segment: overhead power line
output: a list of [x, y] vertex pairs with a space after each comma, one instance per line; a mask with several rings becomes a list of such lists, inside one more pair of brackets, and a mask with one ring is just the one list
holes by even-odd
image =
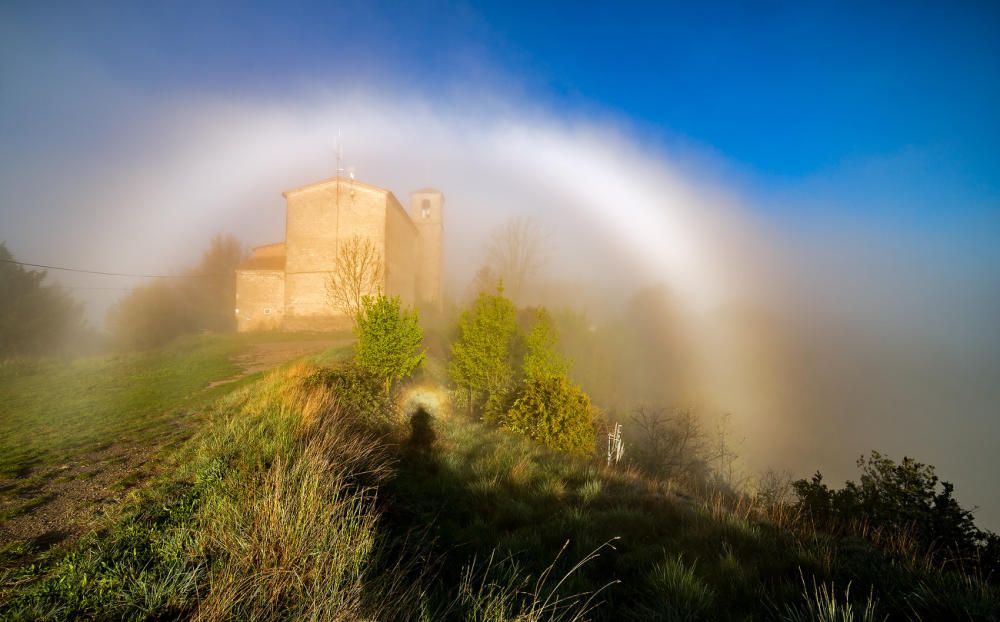
[[[136, 289], [136, 287], [100, 287], [78, 286], [56, 284], [49, 286], [44, 286], [57, 289], [70, 290], [95, 290], [118, 291], [132, 291]], [[194, 290], [201, 290], [212, 287], [209, 285], [189, 285], [187, 286], [175, 286], [175, 289]]]
[[69, 286], [58, 284], [57, 285], [49, 286], [56, 289], [71, 290], [102, 290], [125, 291], [130, 291], [136, 288], [131, 287], [98, 287], [76, 286]]
[[209, 278], [215, 276], [223, 276], [218, 274], [182, 275], [148, 274], [128, 273], [108, 272], [39, 264], [29, 263], [6, 259], [0, 259], [0, 262], [29, 267], [78, 273], [91, 274], [106, 276], [140, 278]]

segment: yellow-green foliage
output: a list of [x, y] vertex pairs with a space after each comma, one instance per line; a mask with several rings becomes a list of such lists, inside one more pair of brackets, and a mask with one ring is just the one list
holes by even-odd
[[388, 297], [380, 294], [376, 296], [365, 296], [362, 300], [361, 310], [356, 323], [355, 331], [358, 339], [356, 344], [355, 359], [358, 365], [367, 372], [383, 381], [387, 395], [390, 391], [393, 383], [408, 376], [425, 361], [425, 353], [422, 347], [423, 335], [416, 310], [403, 310], [398, 296]]
[[510, 430], [522, 433], [548, 447], [575, 454], [587, 454], [593, 452], [595, 444], [593, 407], [588, 396], [576, 385], [572, 383], [564, 376], [551, 376], [528, 379], [520, 395], [503, 418], [503, 426]]
[[463, 312], [459, 321], [459, 336], [451, 348], [450, 377], [467, 399], [470, 408], [482, 408], [485, 404], [498, 402], [511, 390], [514, 380], [514, 359], [513, 348], [517, 335], [516, 311], [512, 302], [504, 296], [502, 285], [495, 294], [480, 293], [472, 307]]
[[524, 376], [530, 379], [566, 375], [569, 369], [569, 364], [556, 350], [558, 335], [548, 312], [544, 307], [538, 307], [535, 313], [535, 321], [525, 340], [526, 351], [523, 363]]
[[307, 388], [322, 387], [333, 391], [337, 396], [337, 405], [344, 413], [349, 413], [352, 418], [366, 425], [378, 426], [396, 423], [398, 419], [398, 411], [392, 398], [385, 392], [384, 387], [378, 379], [356, 365], [348, 363], [329, 367], [320, 368], [304, 380]]

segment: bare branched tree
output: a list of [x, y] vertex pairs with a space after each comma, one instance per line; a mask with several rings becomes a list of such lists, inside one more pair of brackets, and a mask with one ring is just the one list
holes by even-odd
[[377, 246], [371, 239], [354, 236], [341, 242], [337, 254], [334, 270], [329, 276], [325, 285], [330, 302], [351, 318], [356, 319], [361, 308], [362, 297], [380, 292], [383, 269], [381, 254]]
[[633, 424], [637, 435], [637, 453], [642, 466], [654, 474], [692, 483], [704, 480], [708, 473], [708, 464], [717, 458], [712, 441], [694, 412], [686, 409], [671, 413], [667, 408], [642, 404], [633, 413]]
[[500, 277], [495, 273], [492, 267], [488, 265], [484, 265], [477, 270], [469, 286], [467, 297], [470, 300], [474, 300], [479, 294], [484, 293], [491, 294], [495, 292], [500, 281]]
[[728, 486], [734, 486], [738, 484], [735, 466], [737, 457], [733, 441], [730, 436], [730, 423], [731, 415], [727, 413], [718, 420], [713, 441], [712, 459], [717, 461], [716, 473], [720, 481]]
[[492, 234], [488, 249], [488, 264], [503, 281], [506, 290], [511, 298], [517, 302], [524, 293], [531, 280], [539, 274], [544, 266], [546, 259], [543, 231], [536, 221], [527, 216], [519, 216], [510, 219]]

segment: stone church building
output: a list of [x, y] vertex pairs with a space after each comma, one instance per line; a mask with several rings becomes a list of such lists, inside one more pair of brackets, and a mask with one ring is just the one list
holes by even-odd
[[329, 330], [349, 327], [350, 319], [330, 301], [326, 284], [335, 267], [339, 245], [356, 236], [373, 242], [381, 257], [381, 289], [388, 295], [399, 296], [405, 306], [439, 305], [442, 298], [443, 194], [427, 187], [410, 193], [410, 210], [406, 211], [392, 192], [348, 178], [337, 177], [284, 192], [286, 207], [285, 241], [254, 248], [250, 256], [236, 271], [236, 307], [237, 325], [240, 332], [274, 329], [289, 330]]

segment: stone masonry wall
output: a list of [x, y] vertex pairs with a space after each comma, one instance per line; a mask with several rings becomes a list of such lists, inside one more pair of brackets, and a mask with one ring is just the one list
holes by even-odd
[[418, 266], [417, 231], [405, 210], [394, 196], [390, 192], [387, 196], [384, 270], [386, 295], [399, 296], [404, 306], [413, 306], [416, 299], [416, 282]]
[[360, 182], [336, 178], [284, 193], [287, 202], [285, 242], [256, 248], [251, 258], [237, 272], [237, 324], [240, 331], [280, 328], [286, 330], [337, 330], [349, 328], [352, 322], [329, 300], [327, 281], [334, 270], [340, 245], [355, 236], [371, 241], [380, 251], [384, 278], [379, 286], [386, 294], [399, 296], [405, 306], [431, 301], [440, 302], [441, 286], [441, 193], [431, 190], [415, 192], [433, 202], [433, 213], [407, 212], [392, 193]]
[[280, 270], [241, 270], [236, 272], [236, 306], [237, 330], [241, 332], [276, 329], [281, 327], [284, 314], [284, 272]]
[[385, 241], [385, 192], [345, 180], [332, 180], [327, 183], [318, 184], [287, 193], [286, 244], [285, 327], [290, 330], [323, 330], [349, 326], [349, 320], [330, 302], [325, 284], [335, 267], [340, 241], [356, 236], [372, 240], [378, 248], [383, 248]]

